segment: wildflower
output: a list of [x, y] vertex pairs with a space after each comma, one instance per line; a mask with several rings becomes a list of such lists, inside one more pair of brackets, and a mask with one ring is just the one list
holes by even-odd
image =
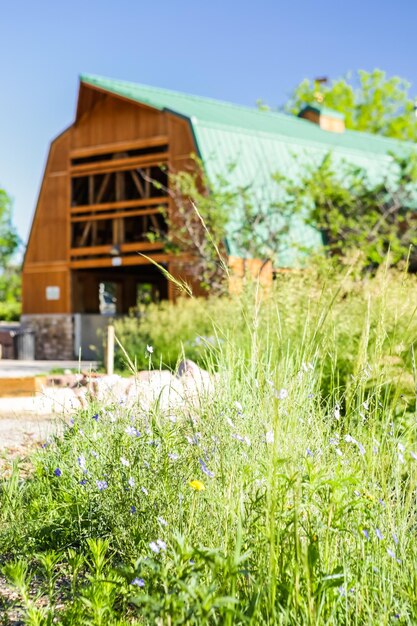
[[148, 490], [143, 486], [142, 485], [141, 490], [147, 497], [149, 495]]
[[160, 547], [158, 546], [156, 542], [151, 542], [150, 541], [149, 546], [154, 553], [158, 554], [160, 551]]
[[135, 436], [137, 433], [137, 429], [132, 426], [128, 426], [127, 428], [126, 426], [125, 433], [128, 434], [130, 436]]
[[145, 586], [145, 581], [141, 578], [137, 578], [137, 577], [133, 579], [130, 584], [142, 588]]
[[397, 535], [394, 533], [392, 533], [392, 537], [394, 541], [394, 542], [397, 546], [399, 542]]
[[400, 452], [404, 452], [405, 450], [405, 446], [401, 443], [399, 441], [398, 445], [398, 449]]
[[176, 423], [177, 421], [177, 420], [176, 416], [172, 415], [171, 414], [168, 418], [171, 422], [172, 423]]
[[175, 453], [169, 453], [168, 456], [169, 459], [173, 461], [175, 461], [179, 459], [179, 455]]
[[197, 491], [201, 491], [205, 490], [205, 486], [204, 485], [201, 481], [197, 480], [191, 480], [189, 484], [191, 488]]
[[133, 477], [129, 477], [128, 482], [129, 486], [132, 488], [136, 487], [135, 486], [135, 479]]
[[96, 482], [97, 488], [100, 490], [98, 491], [102, 491], [108, 488], [108, 484], [106, 481], [102, 480], [97, 480]]
[[337, 403], [335, 406], [334, 413], [334, 418], [337, 420], [341, 419], [340, 418], [340, 407]]
[[417, 460], [417, 454], [415, 452], [411, 451], [410, 452], [411, 457], [415, 460]]
[[336, 454], [341, 457], [342, 455], [343, 457], [343, 454], [341, 450], [339, 449], [341, 448], [336, 447], [335, 450]]
[[403, 454], [400, 451], [398, 454], [398, 459], [400, 463], [404, 463], [405, 462]]
[[235, 425], [232, 420], [228, 417], [226, 417], [226, 421], [229, 425], [230, 427], [234, 429], [235, 427]]
[[313, 453], [308, 447], [306, 450], [306, 455], [311, 457], [315, 455]]
[[368, 540], [370, 539], [369, 532], [365, 529], [362, 530], [362, 531], [366, 539]]
[[332, 445], [338, 445], [339, 443], [339, 437], [337, 436], [333, 438], [331, 438], [329, 439], [329, 443]]
[[81, 469], [85, 471], [86, 469], [86, 460], [84, 456], [85, 455], [80, 455], [77, 460], [78, 464]]
[[383, 535], [381, 531], [380, 531], [377, 527], [375, 531], [377, 537], [379, 540], [383, 540]]
[[386, 506], [384, 501], [380, 498], [378, 499], [380, 500], [378, 500], [382, 507], [385, 507]]
[[213, 478], [215, 477], [215, 474], [210, 470], [208, 468], [203, 459], [199, 459], [199, 461], [201, 469], [208, 477]]
[[388, 548], [387, 547], [387, 552], [390, 557], [395, 559], [396, 557], [395, 552], [392, 550]]
[[168, 522], [162, 517], [160, 515], [157, 519], [159, 523], [163, 526], [168, 526]]
[[87, 484], [87, 480], [85, 479], [83, 479], [79, 481], [79, 483], [81, 486], [85, 486]]
[[99, 456], [97, 452], [93, 451], [91, 453], [93, 457], [97, 459], [98, 457], [99, 459]]
[[99, 416], [100, 415], [96, 414], [92, 416], [92, 420], [93, 419], [96, 421], [98, 421], [99, 417]]
[[75, 423], [75, 422], [74, 418], [70, 418], [69, 423], [70, 427], [73, 427]]
[[315, 397], [315, 394], [313, 393], [309, 393], [307, 397], [309, 399], [311, 399]]
[[268, 444], [273, 444], [274, 442], [274, 434], [273, 430], [271, 430], [267, 432], [265, 436], [266, 442]]
[[286, 389], [282, 388], [280, 390], [275, 392], [275, 394], [274, 394], [277, 399], [282, 400], [286, 399], [288, 396], [288, 392]]
[[167, 549], [167, 545], [163, 540], [159, 539], [158, 538], [157, 542], [156, 542], [160, 549], [164, 551]]
[[358, 490], [354, 490], [354, 492], [353, 492], [356, 497], [360, 497], [361, 494], [360, 493]]
[[129, 467], [130, 465], [129, 461], [126, 458], [122, 457], [120, 459], [121, 464], [126, 467]]
[[235, 401], [234, 404], [235, 408], [236, 408], [238, 413], [243, 413], [243, 407], [241, 403], [237, 401]]
[[133, 505], [132, 504], [130, 508], [130, 512], [132, 515], [136, 514], [137, 510], [135, 506]]
[[146, 348], [148, 353], [151, 354], [153, 354], [154, 350], [152, 346], [148, 345], [147, 344], [147, 348]]
[[53, 472], [55, 476], [60, 477], [62, 474], [62, 472], [60, 468], [58, 467], [54, 469], [54, 472]]
[[348, 443], [357, 443], [356, 439], [354, 439], [351, 435], [347, 434], [345, 437], [345, 442]]

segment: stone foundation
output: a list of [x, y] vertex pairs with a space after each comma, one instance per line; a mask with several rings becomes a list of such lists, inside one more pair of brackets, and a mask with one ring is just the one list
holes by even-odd
[[74, 329], [73, 316], [66, 314], [39, 314], [35, 315], [23, 315], [21, 318], [21, 330], [33, 330], [35, 333], [35, 358], [38, 360], [69, 360], [74, 359]]

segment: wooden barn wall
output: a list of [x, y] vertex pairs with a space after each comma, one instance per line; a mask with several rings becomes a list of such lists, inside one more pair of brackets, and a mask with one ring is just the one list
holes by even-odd
[[91, 147], [98, 148], [103, 145], [163, 135], [167, 134], [167, 126], [165, 116], [158, 111], [126, 101], [114, 96], [109, 95], [104, 98], [98, 99], [91, 110], [80, 118], [73, 127], [71, 138], [71, 148], [75, 149]]

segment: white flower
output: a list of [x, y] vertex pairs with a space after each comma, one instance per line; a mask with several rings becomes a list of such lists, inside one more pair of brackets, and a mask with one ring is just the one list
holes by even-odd
[[235, 400], [234, 405], [238, 412], [243, 412], [243, 408], [241, 403], [237, 401], [236, 402]]
[[168, 526], [168, 522], [161, 516], [157, 518], [158, 522], [163, 526]]
[[335, 450], [337, 455], [341, 457], [342, 455], [343, 457], [343, 454], [341, 450], [339, 450], [341, 449], [336, 447]]
[[147, 348], [146, 348], [148, 353], [150, 354], [154, 354], [153, 353], [154, 350], [152, 346], [148, 345], [147, 344]]
[[126, 467], [129, 467], [130, 464], [128, 460], [123, 457], [121, 457], [120, 460], [121, 464]]
[[398, 449], [400, 452], [404, 452], [405, 451], [405, 447], [402, 443], [398, 443]]
[[146, 496], [150, 495], [148, 493], [148, 490], [144, 487], [142, 485], [141, 490]]
[[232, 420], [230, 419], [232, 418], [226, 417], [226, 421], [230, 427], [234, 429], [235, 427], [235, 426]]
[[277, 392], [275, 394], [277, 398], [277, 399], [282, 400], [286, 399], [288, 396], [288, 392], [286, 389], [282, 388]]
[[337, 403], [335, 406], [334, 413], [334, 418], [338, 420], [340, 419], [340, 407]]
[[273, 430], [271, 430], [267, 432], [265, 437], [266, 439], [266, 443], [270, 444], [274, 443], [274, 434]]
[[131, 477], [128, 479], [128, 483], [131, 488], [134, 488], [135, 486], [135, 481], [133, 477]]

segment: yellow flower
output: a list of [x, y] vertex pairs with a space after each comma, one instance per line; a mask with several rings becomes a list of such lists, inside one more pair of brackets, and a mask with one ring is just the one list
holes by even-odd
[[201, 481], [197, 480], [192, 480], [189, 484], [191, 488], [197, 491], [201, 491], [205, 490], [205, 486], [204, 485]]

